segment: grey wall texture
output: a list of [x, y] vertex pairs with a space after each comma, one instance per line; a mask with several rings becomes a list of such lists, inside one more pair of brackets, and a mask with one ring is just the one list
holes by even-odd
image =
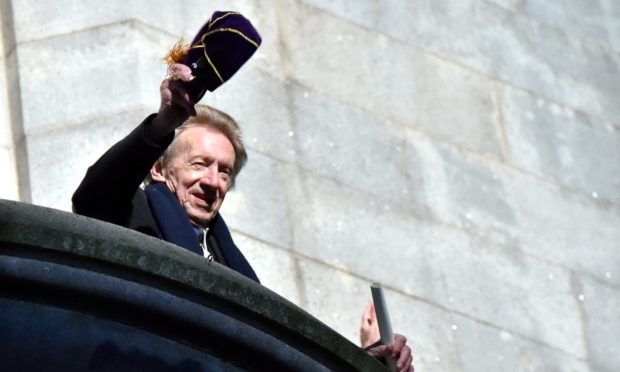
[[229, 113], [242, 124], [251, 159], [222, 210], [238, 244], [266, 286], [287, 297], [356, 343], [362, 309], [370, 299], [369, 282], [384, 282], [395, 331], [408, 335], [417, 371], [620, 371], [620, 84], [620, 2], [613, 0], [466, 0], [338, 1], [304, 0], [169, 1], [157, 0], [60, 1], [2, 0], [2, 62], [0, 66], [0, 168], [0, 196], [69, 211], [71, 195], [91, 163], [159, 106], [158, 87], [167, 69], [160, 58], [181, 35], [190, 39], [214, 10], [238, 10], [251, 19], [262, 34], [264, 43], [254, 57], [230, 82], [202, 100]]

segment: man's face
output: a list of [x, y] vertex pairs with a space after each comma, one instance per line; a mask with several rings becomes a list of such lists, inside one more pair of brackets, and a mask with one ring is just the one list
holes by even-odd
[[164, 181], [181, 203], [192, 223], [197, 226], [204, 227], [213, 219], [219, 210], [232, 181], [232, 174], [235, 158], [234, 149], [230, 141], [219, 131], [210, 127], [196, 126], [184, 130], [175, 141], [177, 142], [168, 162], [158, 173], [157, 164], [153, 169], [153, 178], [157, 181]]

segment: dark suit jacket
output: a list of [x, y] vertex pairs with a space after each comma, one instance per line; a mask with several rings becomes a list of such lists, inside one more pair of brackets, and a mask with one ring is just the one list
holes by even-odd
[[[157, 238], [163, 239], [160, 223], [151, 209], [146, 193], [141, 189], [140, 185], [152, 166], [172, 141], [174, 134], [170, 134], [162, 143], [154, 144], [146, 140], [145, 129], [156, 115], [151, 115], [127, 136], [112, 147], [94, 164], [90, 167], [72, 199], [74, 212], [83, 215], [127, 227]], [[258, 278], [250, 265], [236, 246], [224, 221], [218, 213], [209, 227], [207, 242], [210, 251], [215, 251], [214, 258], [219, 262], [258, 282]]]

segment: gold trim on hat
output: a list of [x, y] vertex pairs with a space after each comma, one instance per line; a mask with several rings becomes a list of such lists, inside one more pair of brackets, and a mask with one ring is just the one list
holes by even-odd
[[[232, 28], [221, 28], [206, 32], [201, 38], [200, 42], [196, 44], [189, 49], [203, 48], [205, 58], [213, 70], [216, 75], [223, 84], [224, 80], [216, 67], [210, 58], [207, 52], [207, 45], [205, 41], [206, 37], [214, 34], [220, 32], [229, 32], [234, 33], [240, 36], [245, 40], [251, 44], [256, 48], [260, 47], [256, 42], [246, 35], [240, 31], [236, 29]], [[213, 23], [214, 23], [229, 15], [238, 14], [238, 13], [230, 12], [216, 19]], [[210, 25], [209, 26], [210, 29], [212, 23], [209, 21]]]
[[231, 15], [241, 15], [242, 17], [241, 13], [235, 12], [228, 12], [219, 17], [214, 20], [212, 20], [210, 19], [208, 23], [209, 23], [209, 27], [207, 28], [211, 28], [214, 24], [223, 19]]
[[239, 35], [244, 39], [257, 48], [258, 48], [258, 44], [253, 40], [249, 37], [238, 30], [233, 28], [220, 28], [215, 30], [209, 31], [208, 32], [204, 34], [203, 39], [204, 41], [204, 37], [220, 32], [231, 32]]
[[213, 63], [209, 57], [206, 50], [206, 45], [204, 48], [204, 55], [207, 61], [212, 68], [215, 73], [221, 82], [222, 83], [224, 83], [224, 81], [218, 70]]

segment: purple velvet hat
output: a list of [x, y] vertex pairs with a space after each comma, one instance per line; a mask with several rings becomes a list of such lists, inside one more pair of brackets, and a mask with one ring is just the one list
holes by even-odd
[[182, 63], [190, 67], [195, 78], [189, 85], [191, 95], [195, 97], [194, 102], [198, 102], [207, 90], [213, 91], [230, 78], [252, 55], [261, 43], [260, 35], [248, 20], [239, 13], [230, 11], [216, 11], [198, 33], [192, 42], [188, 53]]

